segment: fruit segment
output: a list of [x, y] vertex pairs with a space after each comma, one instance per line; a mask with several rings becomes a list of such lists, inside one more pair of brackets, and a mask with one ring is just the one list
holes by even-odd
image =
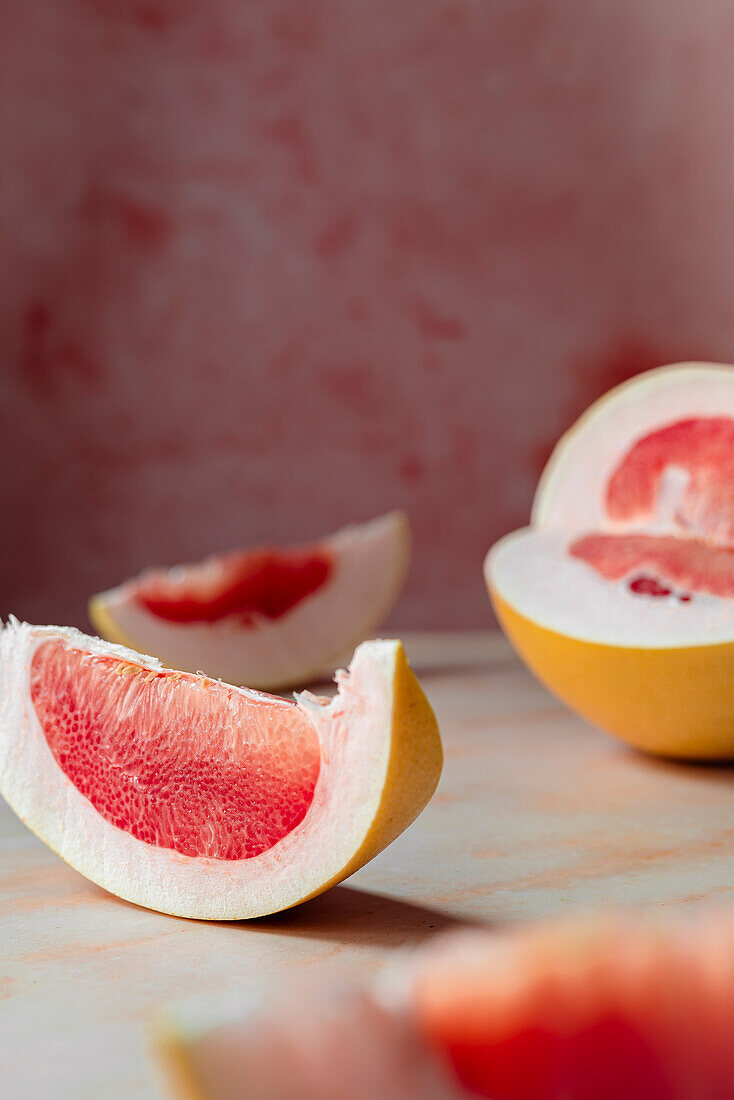
[[654, 517], [664, 473], [671, 468], [683, 472], [684, 489], [675, 509], [674, 520], [682, 530], [717, 543], [734, 543], [734, 421], [731, 417], [709, 416], [680, 420], [646, 434], [626, 454], [608, 481], [605, 494], [606, 507], [610, 518], [620, 522], [646, 521]]
[[230, 682], [268, 690], [301, 685], [328, 674], [358, 642], [372, 633], [389, 613], [403, 586], [411, 550], [408, 520], [402, 512], [393, 512], [361, 525], [348, 527], [314, 545], [287, 549], [259, 548], [215, 556], [200, 562], [163, 569], [152, 569], [90, 600], [89, 617], [100, 635], [113, 642], [154, 654], [167, 665], [194, 673], [201, 670]]
[[30, 671], [30, 697], [40, 728], [61, 771], [107, 821], [141, 840], [191, 856], [231, 860], [253, 858], [274, 845], [301, 822], [313, 799], [320, 768], [320, 746], [315, 728], [303, 710], [283, 700], [243, 693], [201, 677], [153, 670], [109, 656], [91, 655], [61, 639], [46, 640], [34, 650]]
[[539, 482], [529, 528], [502, 539], [486, 556], [485, 577], [498, 618], [514, 645], [540, 679], [581, 715], [638, 747], [658, 754], [694, 758], [734, 757], [734, 525], [734, 368], [687, 363], [649, 372], [614, 390], [590, 409], [558, 444]]
[[703, 593], [730, 599], [734, 596], [734, 548], [712, 546], [696, 539], [638, 534], [625, 536], [597, 533], [583, 536], [570, 544], [569, 554], [587, 563], [604, 578], [611, 581], [626, 579], [630, 591], [643, 596], [670, 596], [676, 588], [686, 603], [693, 599], [693, 593]]
[[332, 699], [301, 693], [294, 702], [164, 667], [156, 660], [69, 629], [31, 626], [13, 620], [0, 631], [0, 792], [31, 829], [83, 875], [120, 897], [163, 912], [205, 919], [237, 919], [277, 912], [312, 897], [351, 874], [386, 846], [422, 811], [438, 782], [443, 758], [435, 717], [397, 641], [370, 641], [359, 646], [347, 671], [337, 673], [338, 690]]
[[181, 567], [164, 573], [154, 572], [137, 584], [135, 595], [136, 602], [153, 616], [175, 623], [214, 623], [234, 615], [243, 627], [254, 627], [259, 619], [278, 619], [328, 583], [335, 567], [332, 554], [326, 549], [313, 548], [307, 551], [280, 551], [268, 549], [225, 555], [197, 566]]

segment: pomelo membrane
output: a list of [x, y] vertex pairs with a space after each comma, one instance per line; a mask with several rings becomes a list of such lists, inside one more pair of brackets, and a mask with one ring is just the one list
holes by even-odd
[[270, 690], [304, 684], [330, 673], [352, 648], [376, 629], [390, 611], [402, 587], [409, 563], [410, 539], [407, 517], [401, 512], [393, 512], [364, 524], [351, 526], [310, 546], [280, 549], [267, 547], [216, 555], [196, 563], [146, 571], [119, 586], [91, 598], [88, 615], [100, 635], [113, 642], [154, 654], [170, 666], [195, 673], [200, 669], [229, 682]]
[[420, 812], [435, 788], [441, 770], [441, 746], [435, 719], [397, 641], [369, 641], [358, 648], [347, 672], [338, 673], [338, 691], [332, 700], [301, 692], [294, 702], [166, 668], [154, 659], [65, 628], [33, 627], [13, 620], [0, 631], [0, 792], [30, 828], [81, 873], [121, 897], [164, 912], [208, 919], [238, 919], [278, 911], [313, 896], [349, 875], [394, 839]]
[[531, 526], [500, 541], [487, 556], [484, 573], [500, 622], [527, 663], [552, 690], [590, 720], [642, 748], [668, 755], [715, 758], [734, 756], [734, 692], [728, 685], [734, 665], [734, 370], [729, 367], [688, 364], [651, 371], [614, 390], [592, 407], [558, 444], [542, 476], [533, 507]]

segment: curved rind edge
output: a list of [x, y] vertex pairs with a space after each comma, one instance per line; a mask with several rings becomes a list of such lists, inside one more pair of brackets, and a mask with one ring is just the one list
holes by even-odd
[[434, 794], [442, 773], [443, 751], [438, 724], [432, 708], [407, 660], [402, 644], [396, 641], [394, 660], [391, 747], [381, 798], [370, 827], [358, 849], [338, 874], [302, 900], [309, 900], [349, 877], [393, 842], [419, 816]]

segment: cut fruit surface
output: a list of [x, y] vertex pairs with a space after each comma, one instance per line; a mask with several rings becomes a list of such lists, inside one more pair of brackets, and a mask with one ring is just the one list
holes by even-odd
[[648, 520], [654, 516], [663, 476], [670, 468], [683, 471], [687, 483], [677, 503], [674, 519], [683, 530], [718, 543], [734, 541], [734, 420], [730, 417], [702, 417], [680, 420], [644, 435], [628, 452], [610, 477], [605, 494], [606, 511], [612, 520], [625, 523]]
[[320, 768], [320, 747], [316, 730], [305, 713], [285, 700], [235, 692], [201, 678], [157, 671], [122, 662], [115, 656], [93, 655], [60, 638], [44, 641], [33, 653], [30, 672], [30, 698], [43, 735], [60, 769], [106, 820], [141, 840], [188, 855], [235, 860], [256, 856], [274, 845], [303, 819], [312, 801]]
[[734, 368], [686, 363], [646, 373], [617, 388], [596, 403], [559, 442], [541, 478], [533, 506], [531, 526], [500, 541], [487, 556], [484, 574], [499, 620], [521, 655], [544, 683], [581, 714], [638, 747], [660, 754], [698, 758], [734, 758]]
[[371, 641], [358, 647], [348, 672], [338, 673], [339, 690], [332, 700], [303, 693], [293, 702], [164, 667], [156, 660], [69, 629], [31, 626], [12, 621], [0, 633], [0, 682], [3, 734], [0, 744], [0, 791], [26, 824], [80, 872], [113, 893], [147, 907], [184, 916], [214, 919], [253, 917], [295, 905], [346, 877], [394, 839], [419, 813], [432, 794], [441, 770], [441, 746], [435, 719], [397, 641]]
[[175, 623], [215, 623], [235, 615], [243, 627], [255, 628], [258, 619], [277, 620], [329, 582], [335, 567], [333, 555], [326, 549], [308, 551], [262, 550], [225, 555], [202, 564], [174, 569], [163, 574], [154, 572], [140, 582], [134, 597], [138, 605], [156, 617]]
[[101, 635], [111, 641], [151, 652], [171, 666], [194, 672], [202, 669], [227, 681], [269, 689], [304, 683], [323, 673], [381, 623], [391, 609], [402, 587], [409, 560], [409, 529], [406, 515], [395, 511], [370, 522], [345, 529], [315, 545], [290, 549], [260, 548], [215, 556], [198, 563], [148, 571], [118, 587], [91, 598], [89, 617]]
[[734, 1020], [734, 939], [727, 911], [676, 923], [613, 915], [538, 925], [510, 932], [462, 931], [430, 942], [412, 957], [388, 967], [370, 987], [336, 993], [310, 976], [308, 988], [282, 987], [274, 998], [251, 1005], [246, 1014], [232, 1002], [218, 1019], [199, 1004], [169, 1015], [157, 1038], [176, 1100], [281, 1100], [295, 1095], [311, 1100], [385, 1096], [391, 1100], [433, 1100], [475, 1096], [508, 1100], [734, 1100], [734, 1058], [730, 1038]]
[[734, 548], [711, 546], [697, 539], [639, 534], [625, 536], [599, 533], [581, 537], [570, 544], [568, 554], [590, 564], [604, 579], [614, 581], [627, 578], [629, 589], [638, 595], [670, 596], [675, 588], [682, 589], [687, 601], [692, 599], [692, 591], [729, 598], [734, 597]]

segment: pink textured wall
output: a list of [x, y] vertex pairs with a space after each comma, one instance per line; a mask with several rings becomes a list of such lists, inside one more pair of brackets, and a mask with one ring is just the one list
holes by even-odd
[[491, 621], [479, 571], [484, 550], [494, 538], [525, 519], [539, 468], [556, 436], [591, 398], [634, 371], [681, 357], [734, 358], [734, 12], [727, 0], [343, 0], [240, 3], [213, 0], [2, 0], [0, 351], [2, 367], [2, 450], [0, 607], [33, 619], [84, 623], [84, 597], [151, 562], [176, 561], [247, 542], [301, 539], [400, 504], [410, 511], [417, 542], [411, 581], [394, 620], [400, 626], [481, 626]]

